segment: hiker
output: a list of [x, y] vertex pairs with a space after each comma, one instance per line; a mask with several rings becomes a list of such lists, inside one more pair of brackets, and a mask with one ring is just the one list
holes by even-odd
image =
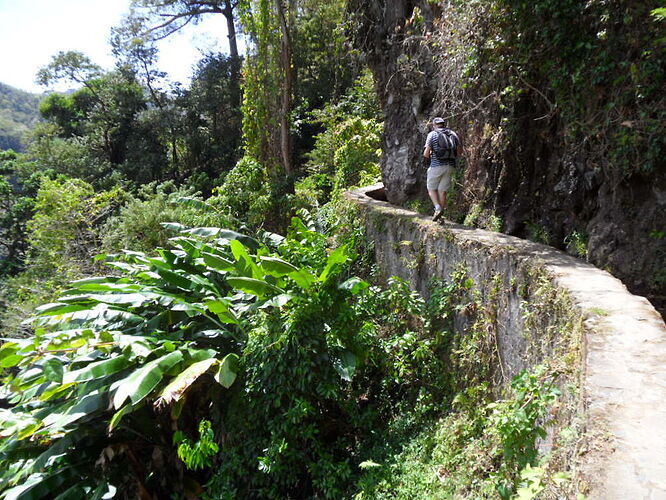
[[426, 182], [428, 193], [434, 205], [434, 212], [432, 220], [436, 221], [441, 217], [447, 204], [447, 193], [450, 187], [453, 170], [455, 168], [459, 145], [459, 137], [450, 129], [446, 128], [444, 120], [440, 117], [435, 117], [433, 121], [433, 130], [428, 134], [425, 144], [424, 157], [430, 160]]

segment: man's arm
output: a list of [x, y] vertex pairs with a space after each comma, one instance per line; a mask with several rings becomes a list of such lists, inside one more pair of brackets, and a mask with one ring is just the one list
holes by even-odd
[[426, 139], [424, 151], [423, 156], [427, 159], [431, 158], [432, 150], [430, 143], [431, 133], [429, 133]]

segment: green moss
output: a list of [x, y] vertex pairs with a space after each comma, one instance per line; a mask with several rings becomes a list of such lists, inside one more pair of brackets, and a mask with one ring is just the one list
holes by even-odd
[[602, 308], [594, 307], [589, 309], [589, 312], [595, 315], [600, 316], [606, 316], [610, 313], [608, 311]]

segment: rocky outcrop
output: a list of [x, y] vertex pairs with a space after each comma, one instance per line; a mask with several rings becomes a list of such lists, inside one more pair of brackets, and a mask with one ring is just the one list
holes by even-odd
[[[447, 222], [438, 225], [425, 217], [379, 200], [384, 193], [380, 185], [346, 194], [357, 207], [369, 237], [374, 243], [378, 267], [384, 276], [396, 275], [408, 280], [413, 288], [427, 296], [430, 282], [434, 278], [449, 280], [462, 268], [472, 280], [483, 307], [491, 310], [501, 363], [497, 383], [504, 383], [519, 371], [556, 354], [562, 336], [574, 333], [561, 353], [568, 357], [563, 370], [578, 378], [580, 414], [585, 423], [583, 435], [569, 465], [574, 472], [576, 485], [590, 500], [666, 499], [666, 324], [645, 298], [630, 294], [622, 283], [608, 273], [550, 247], [502, 234], [475, 229]], [[464, 327], [464, 310], [456, 323]]]
[[392, 2], [351, 0], [348, 9], [354, 13], [353, 17], [358, 23], [354, 30], [357, 44], [362, 49], [373, 72], [377, 86], [377, 90], [384, 113], [385, 130], [382, 161], [382, 177], [390, 202], [399, 204], [422, 195], [425, 191], [425, 168], [422, 156], [424, 138], [428, 131], [428, 123], [437, 86], [433, 80], [436, 72], [435, 61], [430, 50], [425, 50], [421, 34], [407, 33], [408, 25], [415, 22], [414, 9], [418, 6], [418, 12], [425, 12], [431, 25], [435, 15], [429, 1], [398, 1]]
[[[645, 295], [659, 308], [666, 312], [666, 177], [663, 151], [659, 154], [658, 118], [633, 121], [627, 116], [649, 116], [662, 111], [636, 100], [610, 117], [605, 108], [611, 89], [600, 90], [582, 82], [575, 90], [579, 106], [553, 100], [552, 73], [539, 74], [538, 68], [514, 66], [501, 62], [523, 57], [517, 45], [523, 40], [512, 27], [496, 28], [483, 21], [491, 18], [484, 5], [420, 0], [350, 0], [347, 6], [354, 21], [355, 45], [363, 51], [374, 75], [385, 119], [382, 167], [382, 178], [389, 202], [402, 205], [411, 200], [426, 199], [423, 144], [431, 118], [443, 115], [462, 138], [464, 153], [456, 202], [462, 216], [474, 204], [482, 205], [503, 220], [503, 232], [525, 238], [537, 233], [541, 239], [563, 250], [577, 234], [585, 241], [589, 261], [621, 278], [633, 292]], [[633, 44], [650, 43], [638, 40], [639, 16], [646, 15], [644, 6], [624, 0], [613, 6], [612, 15], [632, 24], [633, 38], [620, 31], [610, 44], [627, 60], [622, 64], [636, 68], [632, 60], [641, 50], [624, 46], [630, 37]], [[613, 100], [634, 93], [631, 86], [612, 88]], [[578, 20], [594, 41], [599, 42], [587, 18]], [[507, 2], [488, 2], [489, 9], [506, 7]], [[592, 19], [599, 19], [592, 7], [583, 12]], [[650, 168], [635, 164], [642, 161], [655, 163]], [[648, 123], [655, 129], [647, 140]], [[649, 145], [654, 159], [645, 157]], [[617, 160], [621, 152], [632, 159]], [[549, 49], [534, 42], [539, 51]]]

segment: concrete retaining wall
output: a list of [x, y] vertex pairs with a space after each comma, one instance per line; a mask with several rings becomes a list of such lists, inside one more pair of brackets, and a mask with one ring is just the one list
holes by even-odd
[[[580, 344], [570, 346], [580, 389], [580, 410], [584, 423], [584, 432], [571, 463], [580, 489], [590, 499], [637, 499], [666, 500], [666, 324], [646, 299], [630, 294], [619, 280], [587, 263], [549, 247], [502, 234], [470, 228], [448, 222], [434, 223], [429, 218], [370, 197], [368, 193], [382, 194], [380, 184], [348, 193], [347, 198], [358, 206], [369, 238], [374, 242], [378, 266], [384, 276], [396, 275], [408, 280], [413, 288], [426, 296], [431, 278], [450, 279], [453, 273], [462, 269], [474, 280], [476, 290], [492, 309], [501, 367], [498, 383], [505, 383], [522, 369], [531, 366], [556, 353], [562, 336], [568, 331], [579, 330]], [[465, 318], [461, 316], [457, 322], [462, 328]]]

